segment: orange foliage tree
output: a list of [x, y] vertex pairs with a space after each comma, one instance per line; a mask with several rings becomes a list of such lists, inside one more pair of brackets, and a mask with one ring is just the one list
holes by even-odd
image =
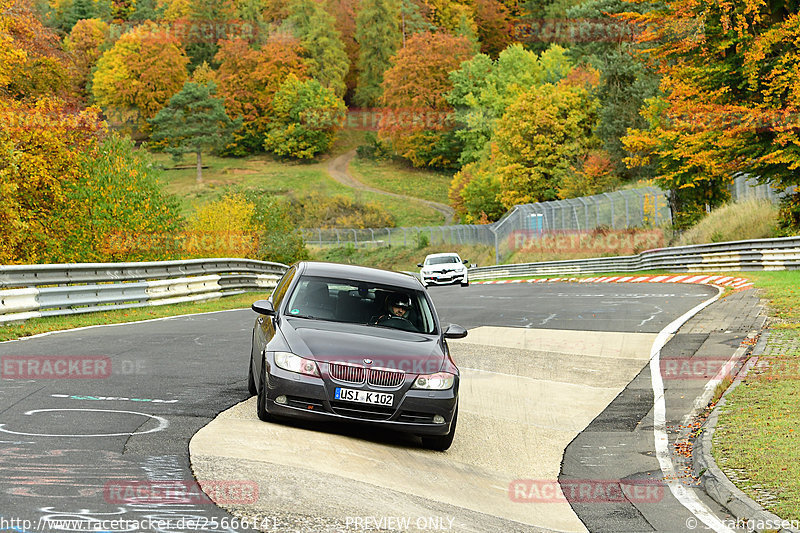
[[109, 26], [101, 19], [80, 19], [73, 27], [69, 35], [65, 38], [64, 45], [71, 57], [75, 70], [75, 82], [83, 93], [90, 78], [91, 71], [102, 54], [101, 48], [109, 34]]
[[76, 113], [71, 111], [58, 99], [44, 98], [31, 105], [12, 100], [0, 101], [0, 119], [4, 126], [0, 131], [0, 225], [0, 233], [3, 237], [0, 246], [0, 263], [22, 262], [33, 263], [45, 260], [57, 255], [64, 242], [64, 235], [71, 233], [66, 215], [70, 207], [68, 190], [83, 177], [77, 162], [84, 153], [91, 150], [103, 128], [98, 116], [100, 111], [95, 108]]
[[[672, 191], [672, 205], [677, 227], [686, 227], [701, 217], [707, 205], [714, 207], [729, 198], [728, 185], [734, 172], [745, 171], [784, 187], [799, 183], [797, 170], [800, 166], [800, 124], [797, 119], [800, 108], [800, 86], [796, 83], [800, 65], [800, 16], [797, 5], [754, 0], [733, 3], [721, 0], [699, 3], [692, 0], [671, 0], [663, 8], [640, 15], [628, 14], [628, 18], [645, 28], [640, 37], [662, 76], [661, 89], [664, 97], [649, 100], [642, 113], [650, 125], [647, 130], [631, 130], [623, 141], [631, 156], [626, 162], [633, 166], [656, 162], [658, 184]], [[784, 217], [789, 225], [800, 226], [800, 197], [794, 197], [795, 211], [790, 200], [785, 206]]]
[[453, 165], [459, 154], [455, 137], [450, 126], [450, 114], [452, 110], [444, 97], [453, 88], [449, 72], [457, 69], [463, 61], [468, 60], [472, 55], [471, 43], [465, 37], [455, 37], [447, 34], [426, 32], [412, 35], [393, 58], [393, 66], [384, 74], [382, 102], [388, 109], [381, 123], [380, 137], [390, 139], [396, 152], [418, 167], [448, 167]]
[[0, 71], [5, 71], [0, 76], [0, 83], [9, 96], [18, 99], [28, 99], [56, 93], [63, 97], [68, 97], [70, 88], [67, 59], [61, 48], [59, 39], [54, 30], [43, 25], [31, 0], [4, 0], [0, 6], [0, 53]]
[[305, 80], [308, 67], [301, 56], [302, 49], [297, 39], [283, 35], [270, 38], [260, 49], [251, 48], [247, 42], [240, 39], [220, 41], [220, 49], [215, 60], [221, 64], [216, 76], [219, 96], [224, 98], [228, 115], [232, 117], [240, 117], [244, 120], [242, 128], [235, 136], [234, 145], [228, 150], [238, 155], [261, 150], [265, 133], [269, 128], [272, 100], [284, 80], [291, 74]]

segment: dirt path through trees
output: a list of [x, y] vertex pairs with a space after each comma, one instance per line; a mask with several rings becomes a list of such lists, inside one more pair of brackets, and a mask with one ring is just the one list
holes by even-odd
[[454, 216], [454, 212], [452, 208], [444, 204], [414, 197], [386, 191], [372, 187], [358, 180], [350, 173], [348, 168], [350, 161], [356, 156], [356, 150], [353, 149], [332, 159], [328, 165], [328, 172], [331, 177], [338, 182], [346, 186], [359, 190], [381, 194], [412, 201], [424, 204], [443, 214], [445, 218], [444, 224], [448, 225], [452, 223]]

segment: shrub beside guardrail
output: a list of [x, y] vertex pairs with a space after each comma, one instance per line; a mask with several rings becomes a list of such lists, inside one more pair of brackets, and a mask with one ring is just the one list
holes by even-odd
[[244, 259], [226, 259], [201, 259], [181, 261], [31, 265], [12, 265], [0, 266], [0, 323], [16, 322], [38, 317], [75, 314], [207, 300], [245, 292], [272, 288], [288, 267], [284, 264]]

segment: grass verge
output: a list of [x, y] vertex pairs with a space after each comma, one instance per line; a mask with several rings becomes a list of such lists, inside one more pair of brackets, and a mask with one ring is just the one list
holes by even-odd
[[349, 166], [354, 177], [368, 185], [386, 191], [445, 204], [449, 204], [448, 191], [452, 179], [452, 175], [413, 168], [395, 161], [375, 161], [367, 159], [354, 158]]
[[770, 313], [778, 322], [772, 325], [765, 353], [759, 360], [759, 364], [726, 398], [726, 404], [721, 408], [719, 420], [714, 436], [712, 453], [718, 465], [738, 487], [773, 513], [786, 520], [800, 520], [800, 272], [757, 272], [745, 274], [763, 291], [770, 304]]
[[678, 246], [774, 237], [777, 226], [778, 208], [777, 204], [764, 200], [754, 199], [747, 201], [727, 204], [713, 211], [692, 227], [681, 234], [673, 245]]
[[269, 293], [252, 292], [205, 302], [188, 303], [102, 312], [89, 313], [81, 315], [37, 318], [18, 324], [0, 325], [0, 342], [48, 332], [104, 324], [114, 324], [140, 321], [186, 314], [199, 313], [235, 309], [246, 309], [256, 300], [268, 297]]

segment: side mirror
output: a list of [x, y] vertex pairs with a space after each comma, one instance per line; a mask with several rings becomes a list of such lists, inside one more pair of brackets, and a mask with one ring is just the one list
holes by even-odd
[[265, 315], [274, 316], [276, 313], [273, 306], [272, 302], [268, 300], [258, 300], [251, 305], [252, 310], [260, 314]]
[[444, 332], [444, 337], [447, 339], [458, 339], [466, 337], [468, 333], [466, 329], [458, 325], [454, 324], [450, 324]]
[[465, 259], [463, 260], [462, 261], [463, 264], [468, 264], [469, 262], [469, 260], [467, 259]]
[[417, 266], [417, 267], [421, 267], [419, 268], [423, 267], [423, 264], [422, 263], [418, 263]]

